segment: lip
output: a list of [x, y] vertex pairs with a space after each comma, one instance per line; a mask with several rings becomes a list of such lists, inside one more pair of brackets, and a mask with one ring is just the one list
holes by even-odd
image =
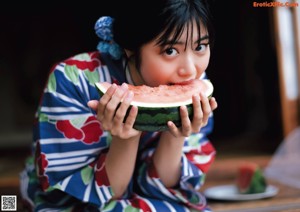
[[176, 82], [168, 83], [168, 85], [184, 85], [188, 84], [192, 81], [196, 79], [188, 79], [190, 80], [179, 81], [181, 82]]

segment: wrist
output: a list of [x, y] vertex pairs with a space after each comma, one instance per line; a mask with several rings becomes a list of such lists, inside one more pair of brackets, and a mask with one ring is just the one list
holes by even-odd
[[161, 139], [159, 140], [163, 140], [165, 142], [172, 143], [170, 144], [175, 143], [183, 143], [185, 139], [185, 137], [184, 136], [176, 137], [171, 133], [168, 131], [164, 131], [161, 135]]
[[139, 142], [142, 132], [139, 132], [138, 134], [129, 138], [123, 139], [125, 138], [121, 138], [117, 136], [112, 136], [112, 143], [117, 143], [124, 144], [128, 145], [130, 143], [134, 143]]

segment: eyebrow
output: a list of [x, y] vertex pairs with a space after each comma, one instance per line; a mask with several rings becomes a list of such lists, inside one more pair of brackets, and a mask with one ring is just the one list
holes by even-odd
[[207, 39], [209, 40], [209, 35], [204, 35], [206, 36], [200, 37], [200, 39], [195, 42], [199, 42], [198, 43], [200, 42]]
[[[163, 44], [166, 45], [172, 45], [177, 44], [182, 45], [186, 43], [186, 42], [179, 41], [175, 42], [175, 43], [170, 40], [168, 40]], [[205, 40], [209, 39], [209, 35], [204, 35], [204, 36], [199, 38], [199, 39], [194, 42], [195, 43], [197, 44], [204, 40]]]

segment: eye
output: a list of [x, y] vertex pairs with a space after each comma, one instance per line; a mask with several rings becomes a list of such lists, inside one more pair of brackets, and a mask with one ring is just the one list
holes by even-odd
[[169, 56], [174, 56], [178, 54], [177, 50], [173, 48], [169, 48], [165, 49], [164, 53]]
[[197, 46], [195, 50], [199, 52], [205, 52], [209, 44], [201, 44]]

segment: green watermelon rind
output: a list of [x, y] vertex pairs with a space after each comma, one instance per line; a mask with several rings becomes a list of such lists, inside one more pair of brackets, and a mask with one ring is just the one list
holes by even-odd
[[[167, 123], [169, 121], [171, 121], [178, 127], [182, 126], [181, 125], [180, 108], [181, 104], [176, 106], [158, 107], [153, 107], [151, 106], [147, 107], [141, 106], [137, 106], [138, 108], [138, 113], [134, 124], [133, 127], [134, 128], [140, 131], [147, 131], [151, 132], [158, 131], [165, 131], [169, 129]], [[183, 104], [184, 105], [186, 105], [188, 112], [189, 117], [192, 121], [193, 115], [193, 106], [193, 103]], [[211, 80], [204, 80], [211, 84], [211, 91], [209, 95], [208, 93], [208, 98], [211, 98], [213, 93], [213, 87], [210, 81]], [[95, 86], [102, 97], [103, 94], [105, 93], [99, 88], [98, 83], [95, 83]], [[129, 112], [132, 106], [130, 106], [124, 119], [124, 123], [125, 122]]]
[[252, 194], [261, 193], [265, 192], [267, 185], [266, 180], [261, 169], [257, 169], [253, 174], [253, 178], [252, 176], [251, 181], [248, 186], [249, 187], [240, 189], [240, 193], [245, 194]]
[[[171, 121], [178, 127], [182, 126], [181, 125], [180, 108], [178, 105], [178, 107], [160, 108], [152, 108], [138, 107], [138, 111], [139, 111], [135, 122], [133, 127], [138, 130], [143, 131], [164, 131], [168, 130], [167, 121]], [[190, 119], [192, 119], [193, 115], [193, 108], [192, 104], [188, 105], [187, 104], [187, 108]], [[126, 121], [126, 116], [125, 119]]]

